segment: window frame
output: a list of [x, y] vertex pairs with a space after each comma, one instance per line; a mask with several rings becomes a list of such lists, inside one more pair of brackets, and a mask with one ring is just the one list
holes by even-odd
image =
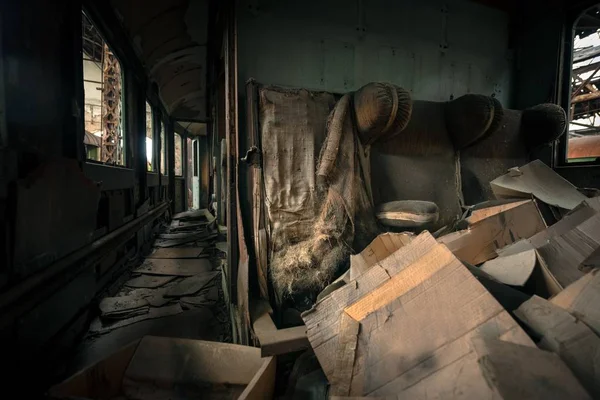
[[[111, 168], [133, 170], [131, 159], [129, 138], [130, 132], [130, 125], [128, 119], [131, 103], [128, 98], [130, 94], [130, 89], [128, 84], [130, 80], [128, 75], [129, 69], [127, 65], [124, 61], [125, 58], [122, 51], [118, 46], [114, 46], [107, 38], [98, 17], [86, 7], [82, 5], [81, 10], [81, 18], [84, 13], [96, 30], [104, 42], [109, 48], [119, 63], [121, 70], [121, 115], [122, 143], [123, 164], [112, 164], [87, 158], [87, 153], [84, 142], [82, 146], [84, 149], [83, 162]], [[80, 97], [82, 106], [79, 111], [84, 134], [85, 132], [85, 94], [84, 81], [85, 77], [83, 61], [83, 27], [81, 24], [79, 32], [82, 40], [77, 53], [81, 64], [81, 74], [78, 80], [78, 84], [80, 88]]]
[[563, 35], [562, 52], [562, 61], [558, 67], [562, 69], [561, 80], [559, 83], [559, 105], [564, 109], [567, 116], [567, 125], [565, 133], [561, 136], [555, 145], [553, 151], [553, 160], [555, 168], [600, 167], [600, 156], [594, 161], [569, 161], [567, 157], [568, 149], [570, 117], [571, 96], [572, 86], [571, 88], [573, 60], [575, 32], [576, 25], [583, 14], [591, 8], [596, 6], [600, 3], [594, 3], [565, 10], [565, 22]]

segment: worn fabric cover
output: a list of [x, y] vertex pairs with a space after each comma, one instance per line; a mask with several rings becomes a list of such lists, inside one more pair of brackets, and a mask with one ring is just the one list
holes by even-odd
[[497, 131], [467, 149], [460, 151], [460, 160], [462, 187], [465, 204], [472, 205], [495, 198], [490, 186], [489, 182], [505, 173], [510, 168], [526, 164], [529, 160], [528, 150], [520, 133], [522, 112], [521, 111], [505, 109], [503, 118]]
[[462, 215], [460, 178], [454, 146], [446, 129], [445, 118], [445, 102], [414, 101], [411, 120], [405, 130], [391, 140], [375, 144], [371, 152], [371, 174], [374, 202], [376, 207], [382, 203], [403, 200], [422, 200], [434, 202], [439, 208], [439, 220], [429, 228], [434, 231], [443, 226], [450, 225]]
[[270, 230], [269, 241], [271, 245], [271, 251], [278, 251], [285, 245], [305, 240], [311, 233], [319, 211], [315, 176], [316, 162], [326, 135], [326, 123], [328, 115], [335, 105], [336, 100], [333, 94], [322, 92], [310, 92], [306, 90], [285, 89], [271, 86], [260, 88], [260, 123], [263, 163], [265, 195], [265, 203]]
[[274, 285], [280, 295], [292, 294], [298, 291], [319, 291], [329, 284], [340, 267], [344, 265], [353, 251], [359, 251], [371, 241], [378, 231], [372, 207], [372, 201], [364, 182], [364, 167], [368, 158], [361, 144], [353, 120], [347, 94], [337, 104], [329, 119], [327, 137], [323, 145], [317, 166], [317, 182], [316, 197], [310, 200], [318, 213], [313, 225], [305, 230], [308, 235], [280, 236], [288, 243], [281, 243], [281, 248], [274, 248], [271, 260], [271, 273]]

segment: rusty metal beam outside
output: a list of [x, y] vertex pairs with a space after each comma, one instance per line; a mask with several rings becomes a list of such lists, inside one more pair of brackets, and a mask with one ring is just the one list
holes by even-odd
[[[102, 252], [123, 242], [123, 238], [134, 234], [143, 226], [157, 218], [167, 210], [169, 203], [163, 202], [152, 210], [122, 226], [114, 231], [87, 245], [75, 251], [39, 272], [10, 288], [0, 295], [0, 329], [18, 316], [32, 308], [60, 288], [63, 284], [76, 277], [81, 271], [90, 266], [90, 259]], [[85, 262], [81, 262], [84, 258], [88, 258]]]

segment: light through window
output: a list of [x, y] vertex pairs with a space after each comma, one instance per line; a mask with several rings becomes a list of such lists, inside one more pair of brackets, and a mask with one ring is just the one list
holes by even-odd
[[600, 10], [598, 6], [594, 6], [582, 14], [575, 25], [573, 39], [573, 59], [571, 79], [571, 92], [569, 112], [569, 126], [567, 148], [567, 157], [569, 162], [576, 162], [595, 161], [600, 155]]
[[125, 133], [123, 127], [123, 74], [121, 64], [116, 56], [86, 14], [82, 12], [82, 44], [85, 134], [84, 141], [87, 159], [115, 165], [125, 165]]
[[148, 102], [146, 102], [146, 111], [145, 115], [146, 127], [146, 149], [147, 167], [147, 171], [155, 171], [155, 167], [153, 159], [153, 129], [154, 125], [152, 108]]

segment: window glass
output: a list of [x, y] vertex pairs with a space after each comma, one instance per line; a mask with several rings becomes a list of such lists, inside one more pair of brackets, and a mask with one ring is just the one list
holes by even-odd
[[174, 144], [175, 152], [174, 156], [175, 160], [175, 175], [178, 176], [182, 176], [183, 174], [183, 167], [182, 169], [183, 164], [182, 162], [183, 156], [183, 152], [182, 139], [180, 135], [176, 133], [175, 132], [174, 139]]
[[123, 123], [123, 75], [121, 63], [86, 14], [82, 12], [82, 44], [85, 130], [84, 143], [88, 159], [109, 164], [125, 165], [125, 133]]
[[148, 102], [146, 102], [145, 124], [146, 128], [146, 147], [147, 169], [149, 171], [155, 171], [155, 165], [153, 161], [153, 125], [153, 113], [152, 108]]
[[600, 155], [600, 12], [599, 6], [595, 6], [582, 13], [575, 25], [573, 39], [573, 50], [569, 115], [569, 126], [567, 146], [567, 158], [569, 162], [576, 162], [595, 161]]
[[168, 170], [166, 166], [166, 148], [165, 135], [164, 124], [161, 120], [160, 126], [160, 130], [161, 152], [161, 161], [160, 170], [161, 174], [166, 175], [168, 174]]
[[193, 165], [193, 176], [197, 176], [199, 175], [198, 166], [199, 161], [198, 158], [198, 140], [194, 140], [193, 143], [193, 161], [192, 159]]

